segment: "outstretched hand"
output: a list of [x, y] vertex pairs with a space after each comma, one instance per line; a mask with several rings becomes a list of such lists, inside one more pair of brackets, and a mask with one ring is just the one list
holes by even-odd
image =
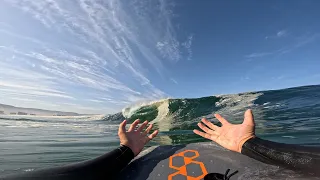
[[193, 132], [205, 138], [209, 139], [230, 150], [235, 151], [241, 153], [241, 150], [244, 143], [248, 140], [254, 137], [255, 137], [255, 127], [254, 118], [251, 110], [247, 110], [244, 115], [244, 120], [242, 124], [232, 124], [218, 114], [213, 115], [221, 122], [222, 125], [223, 126], [219, 127], [213, 124], [204, 118], [201, 124], [199, 121], [198, 126], [205, 132], [202, 132], [198, 130], [194, 130]]
[[136, 129], [136, 128], [139, 123], [139, 120], [135, 120], [131, 125], [128, 130], [127, 132], [126, 129], [126, 120], [125, 120], [119, 125], [118, 135], [120, 139], [120, 144], [124, 145], [128, 147], [133, 151], [135, 157], [136, 156], [142, 151], [142, 150], [145, 144], [149, 142], [151, 140], [158, 134], [158, 130], [154, 131], [152, 134], [148, 135], [153, 125], [151, 124], [144, 130], [148, 123], [148, 121], [146, 121], [140, 125], [141, 126]]

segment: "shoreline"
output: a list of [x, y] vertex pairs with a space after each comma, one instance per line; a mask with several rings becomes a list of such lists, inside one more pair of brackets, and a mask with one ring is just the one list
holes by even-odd
[[0, 114], [0, 117], [6, 117], [11, 118], [9, 117], [16, 118], [20, 117], [25, 118], [53, 118], [59, 119], [68, 118], [79, 118], [96, 117], [101, 117], [101, 118], [107, 115], [102, 114], [88, 115], [83, 115], [67, 116], [61, 116], [45, 115], [16, 115]]

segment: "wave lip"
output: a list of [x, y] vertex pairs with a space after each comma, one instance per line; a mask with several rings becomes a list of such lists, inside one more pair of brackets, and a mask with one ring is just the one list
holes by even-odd
[[135, 114], [140, 112], [141, 115], [141, 112], [139, 111], [144, 111], [142, 110], [148, 108], [152, 109], [153, 107], [157, 107], [169, 100], [170, 99], [160, 99], [162, 100], [152, 101], [151, 101], [139, 103], [130, 107], [127, 107], [122, 110], [122, 115], [126, 118], [130, 118]]
[[123, 117], [132, 121], [136, 119], [144, 120], [148, 120], [152, 123], [156, 123], [159, 127], [168, 131], [171, 129], [176, 127], [194, 123], [204, 117], [212, 118], [212, 113], [219, 113], [229, 115], [233, 115], [243, 113], [244, 110], [254, 106], [254, 101], [264, 94], [260, 92], [255, 93], [253, 92], [248, 93], [234, 94], [226, 95], [212, 96], [199, 98], [179, 99], [163, 99], [158, 101], [146, 102], [135, 105], [131, 107], [124, 108], [122, 111], [122, 115]]

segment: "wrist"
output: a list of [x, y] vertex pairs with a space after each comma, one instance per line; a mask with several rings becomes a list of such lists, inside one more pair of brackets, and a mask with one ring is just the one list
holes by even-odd
[[245, 143], [246, 142], [250, 139], [257, 137], [253, 134], [253, 135], [247, 137], [241, 140], [239, 144], [238, 151], [240, 154], [242, 150], [242, 148]]
[[120, 140], [120, 145], [125, 146], [129, 148], [133, 151], [133, 148], [131, 143], [128, 142], [130, 141], [123, 141], [121, 142]]
[[133, 151], [131, 147], [130, 149], [130, 147], [126, 145], [121, 143], [119, 149], [123, 152], [128, 151], [132, 154], [132, 158], [136, 157], [135, 156], [134, 152]]

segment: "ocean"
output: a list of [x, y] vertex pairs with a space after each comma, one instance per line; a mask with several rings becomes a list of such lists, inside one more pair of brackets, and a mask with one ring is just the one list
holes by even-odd
[[96, 157], [118, 146], [119, 142], [117, 136], [118, 125], [124, 118], [131, 122], [138, 118], [142, 120], [148, 120], [155, 124], [155, 128], [160, 130], [159, 135], [147, 146], [175, 144], [187, 144], [197, 142], [208, 141], [192, 133], [192, 131], [201, 118], [205, 117], [218, 124], [211, 114], [219, 113], [231, 122], [236, 123], [242, 122], [244, 110], [252, 108], [256, 122], [256, 134], [260, 137], [265, 139], [283, 143], [300, 144], [310, 146], [320, 146], [320, 85], [291, 88], [280, 90], [253, 92], [188, 99], [166, 99], [147, 103], [143, 103], [124, 109], [120, 112], [112, 115], [102, 116], [53, 117], [10, 116], [0, 115], [0, 175], [28, 171], [32, 171], [40, 168], [51, 167], [85, 160]]

